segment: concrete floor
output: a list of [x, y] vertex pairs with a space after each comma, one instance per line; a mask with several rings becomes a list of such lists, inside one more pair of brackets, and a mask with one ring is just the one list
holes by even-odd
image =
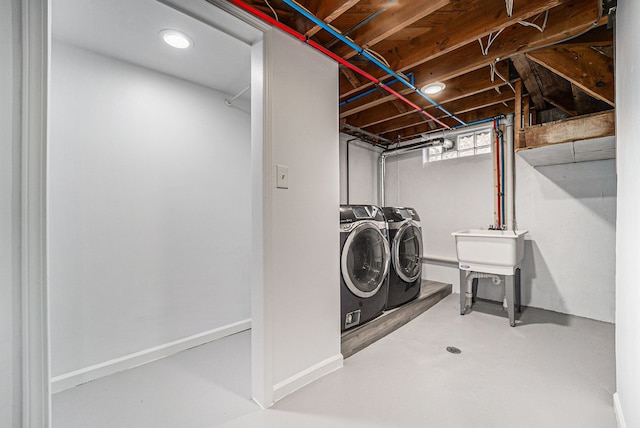
[[[545, 427], [616, 428], [611, 396], [615, 392], [614, 325], [530, 308], [522, 313], [517, 327], [511, 328], [500, 305], [478, 301], [472, 313], [459, 316], [458, 295], [453, 294], [408, 324], [345, 361], [345, 367], [287, 397], [268, 410], [261, 410], [250, 401], [250, 336], [247, 331], [138, 368], [100, 379], [53, 396], [53, 428], [180, 427], [243, 427], [367, 428], [378, 427]], [[456, 355], [446, 351], [446, 346], [455, 346], [463, 352]]]

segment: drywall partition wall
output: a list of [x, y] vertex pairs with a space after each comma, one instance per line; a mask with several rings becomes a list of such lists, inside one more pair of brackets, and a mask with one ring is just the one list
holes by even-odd
[[[611, 322], [614, 317], [614, 265], [616, 184], [615, 167], [613, 161], [602, 161], [534, 168], [516, 156], [516, 214], [518, 227], [531, 231], [525, 237], [522, 298], [525, 305]], [[425, 255], [440, 257], [455, 257], [455, 245], [451, 232], [472, 227], [486, 228], [493, 222], [492, 159], [490, 154], [432, 163], [423, 166], [421, 151], [389, 159], [387, 165], [387, 203], [416, 207], [422, 219]], [[457, 287], [459, 280], [456, 266], [439, 263], [424, 263], [425, 278], [452, 283]], [[478, 296], [498, 301], [502, 300], [503, 288], [483, 279]]]
[[[361, 141], [356, 139], [352, 136], [344, 134], [340, 134], [340, 203], [345, 204], [349, 203], [354, 204], [378, 204], [378, 161], [381, 150]], [[349, 152], [347, 157], [347, 147]]]
[[20, 25], [19, 1], [0, 2], [0, 88], [0, 427], [21, 427], [21, 334], [20, 325], [21, 310], [20, 239], [21, 235], [20, 212], [20, 106]]
[[[264, 309], [266, 354], [262, 363], [268, 373], [264, 377], [270, 389], [257, 399], [266, 406], [307, 383], [341, 366], [339, 314], [339, 200], [338, 67], [335, 63], [296, 40], [278, 31], [273, 30], [266, 33], [264, 39], [265, 96], [264, 129], [264, 258], [258, 262], [264, 264]], [[288, 188], [276, 188], [276, 165], [288, 167]]]
[[214, 90], [54, 41], [52, 48], [51, 113], [49, 164], [50, 288], [52, 371], [54, 377], [106, 363], [185, 338], [206, 336], [250, 318], [250, 117], [241, 111], [224, 106], [225, 95]]
[[637, 30], [637, 24], [640, 20], [640, 5], [637, 1], [621, 0], [618, 5], [615, 22], [616, 28], [616, 113], [618, 192], [616, 262], [616, 352], [617, 387], [614, 402], [620, 428], [640, 427], [640, 368], [638, 364], [640, 360], [640, 341], [637, 334], [640, 329], [640, 312], [637, 305], [640, 300], [640, 288], [637, 280], [640, 257], [640, 225], [638, 221], [640, 217], [640, 172], [638, 168], [640, 164], [640, 147], [638, 143], [638, 113], [640, 109], [640, 49], [640, 34]]
[[4, 1], [0, 7], [0, 102], [0, 265], [0, 384], [0, 425], [15, 427], [22, 426], [49, 427], [49, 381], [46, 291], [47, 287], [45, 241], [45, 157], [46, 147], [48, 55], [48, 2], [39, 0]]

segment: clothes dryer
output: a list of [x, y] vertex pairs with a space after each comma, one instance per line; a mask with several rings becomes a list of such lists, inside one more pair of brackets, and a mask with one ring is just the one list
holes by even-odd
[[388, 233], [387, 224], [381, 209], [377, 206], [367, 205], [341, 205], [340, 211], [341, 284], [341, 327], [342, 331], [364, 323], [380, 315], [385, 310], [388, 287], [388, 274], [390, 263], [390, 248], [388, 242]]
[[423, 242], [419, 216], [413, 208], [401, 207], [384, 207], [383, 212], [387, 221], [391, 254], [391, 265], [389, 275], [389, 287], [387, 301], [387, 308], [394, 308], [406, 303], [417, 297], [420, 293], [421, 285]]

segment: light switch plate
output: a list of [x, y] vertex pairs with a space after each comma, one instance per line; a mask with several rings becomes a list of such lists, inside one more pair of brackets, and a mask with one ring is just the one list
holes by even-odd
[[276, 165], [276, 187], [283, 189], [288, 189], [289, 185], [289, 177], [288, 166], [280, 165]]

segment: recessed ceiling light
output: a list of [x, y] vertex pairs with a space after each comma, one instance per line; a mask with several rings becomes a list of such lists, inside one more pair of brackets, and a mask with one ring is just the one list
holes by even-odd
[[175, 48], [182, 49], [188, 48], [193, 46], [193, 41], [185, 34], [176, 30], [169, 29], [165, 29], [160, 32], [160, 36], [164, 42], [171, 46]]
[[443, 83], [439, 82], [435, 82], [424, 86], [421, 88], [421, 92], [431, 95], [436, 94], [441, 92], [445, 89], [446, 85]]

